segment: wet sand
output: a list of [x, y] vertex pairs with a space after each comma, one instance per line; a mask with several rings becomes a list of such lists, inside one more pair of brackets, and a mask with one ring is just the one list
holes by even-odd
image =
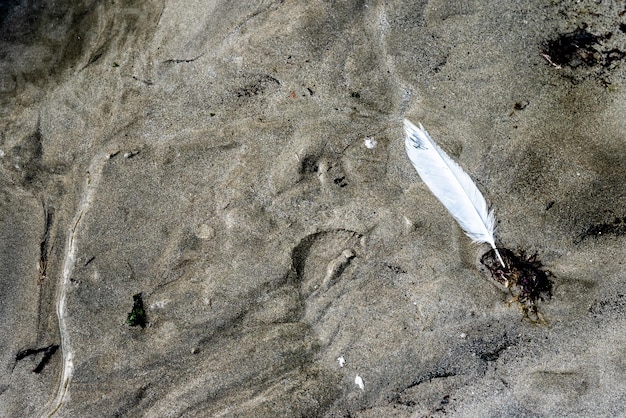
[[[0, 27], [3, 71], [0, 82], [0, 318], [0, 416], [356, 416], [616, 416], [626, 409], [625, 249], [626, 199], [625, 10], [611, 2], [489, 2], [347, 2], [342, 4], [279, 2], [234, 6], [229, 2], [185, 2], [133, 6], [71, 2], [73, 7], [4, 6]], [[438, 144], [470, 174], [496, 212], [498, 245], [537, 256], [553, 275], [553, 298], [537, 303], [546, 324], [533, 323], [479, 261], [490, 247], [473, 245], [416, 174], [404, 151], [402, 118], [423, 123]], [[127, 322], [134, 295], [141, 294], [148, 326], [130, 326]], [[44, 360], [46, 346], [59, 348]]]

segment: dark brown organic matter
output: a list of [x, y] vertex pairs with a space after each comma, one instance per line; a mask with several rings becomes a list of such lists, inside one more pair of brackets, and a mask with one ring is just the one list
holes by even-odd
[[587, 77], [598, 79], [603, 85], [608, 86], [611, 82], [609, 76], [626, 57], [626, 52], [621, 49], [621, 44], [612, 31], [597, 35], [587, 30], [587, 24], [582, 27], [572, 32], [564, 33], [553, 39], [546, 41], [543, 45], [540, 54], [546, 61], [557, 69], [564, 70], [561, 75], [575, 83]]
[[523, 251], [518, 255], [506, 248], [497, 248], [506, 266], [502, 266], [497, 260], [493, 249], [481, 256], [481, 263], [489, 269], [493, 278], [508, 289], [514, 297], [513, 301], [518, 301], [523, 309], [525, 317], [534, 322], [544, 323], [545, 321], [537, 308], [537, 301], [552, 297], [552, 282], [549, 278], [553, 275], [542, 267], [542, 263], [537, 258], [537, 254], [527, 257]]
[[593, 34], [583, 29], [579, 29], [573, 32], [564, 34], [556, 39], [548, 41], [545, 46], [543, 53], [550, 57], [552, 63], [558, 66], [570, 66], [574, 67], [584, 63], [588, 65], [596, 64], [599, 60], [599, 54], [596, 48], [601, 37]]

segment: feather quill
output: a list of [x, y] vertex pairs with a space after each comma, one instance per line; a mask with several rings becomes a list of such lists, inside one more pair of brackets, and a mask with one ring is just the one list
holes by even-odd
[[494, 250], [498, 260], [504, 268], [505, 265], [495, 245], [494, 233], [495, 221], [494, 211], [488, 211], [486, 200], [468, 174], [435, 143], [420, 123], [418, 127], [405, 118], [404, 129], [406, 134], [405, 147], [408, 156], [423, 181], [457, 221], [468, 236], [476, 243], [489, 243]]

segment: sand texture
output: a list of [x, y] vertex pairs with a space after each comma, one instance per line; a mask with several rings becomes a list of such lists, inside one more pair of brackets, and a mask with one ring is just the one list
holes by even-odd
[[[613, 1], [275, 1], [22, 1], [0, 3], [0, 417], [116, 417], [489, 417], [624, 416], [626, 402], [626, 5]], [[498, 246], [536, 256], [553, 275], [553, 298], [537, 303], [544, 322], [532, 321], [479, 261], [489, 245], [474, 246], [420, 179], [405, 154], [402, 119], [423, 123], [438, 144], [472, 176], [496, 213]]]

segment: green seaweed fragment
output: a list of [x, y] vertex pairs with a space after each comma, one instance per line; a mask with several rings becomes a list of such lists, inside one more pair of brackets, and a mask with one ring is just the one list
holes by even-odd
[[129, 326], [140, 326], [141, 328], [145, 328], [147, 321], [147, 317], [143, 305], [142, 294], [138, 293], [133, 296], [134, 304], [131, 312], [129, 313], [126, 321]]

